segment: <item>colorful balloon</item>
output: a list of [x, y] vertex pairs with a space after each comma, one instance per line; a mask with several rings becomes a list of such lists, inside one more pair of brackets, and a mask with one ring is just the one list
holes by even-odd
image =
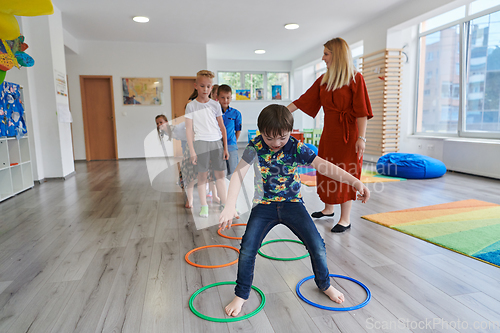
[[9, 40], [15, 39], [20, 35], [20, 31], [18, 23], [14, 15], [19, 16], [32, 16], [49, 15], [54, 13], [53, 6], [51, 0], [24, 0], [20, 1], [4, 0], [0, 0], [0, 39]]

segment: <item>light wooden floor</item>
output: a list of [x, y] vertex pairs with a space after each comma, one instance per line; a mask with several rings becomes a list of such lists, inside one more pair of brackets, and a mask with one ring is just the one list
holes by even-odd
[[[368, 204], [354, 204], [352, 214], [352, 230], [341, 235], [331, 233], [332, 220], [318, 220], [316, 224], [327, 245], [330, 272], [354, 277], [367, 285], [373, 294], [371, 302], [364, 309], [348, 312], [332, 312], [315, 308], [298, 299], [295, 293], [296, 282], [312, 273], [309, 259], [289, 262], [273, 261], [258, 256], [254, 282], [266, 295], [267, 301], [263, 311], [250, 319], [233, 323], [214, 323], [197, 318], [188, 308], [189, 297], [202, 286], [221, 281], [235, 281], [237, 265], [216, 269], [202, 269], [188, 265], [183, 257], [192, 248], [212, 244], [226, 244], [239, 247], [239, 242], [219, 237], [214, 227], [196, 231], [192, 216], [183, 207], [183, 195], [176, 189], [174, 176], [162, 184], [173, 191], [161, 193], [150, 187], [145, 160], [126, 160], [118, 162], [76, 163], [77, 175], [65, 181], [48, 182], [0, 204], [0, 332], [170, 332], [174, 333], [235, 332], [457, 332], [500, 332], [500, 314], [500, 269], [361, 219], [362, 215], [443, 203], [472, 198], [500, 204], [500, 181], [450, 172], [440, 179], [387, 183], [375, 186], [371, 183], [372, 199]], [[205, 291], [196, 298], [195, 307], [205, 315], [223, 317], [223, 306], [233, 298], [233, 286], [222, 286]], [[211, 265], [232, 261], [238, 255], [232, 250], [213, 249], [194, 253], [190, 258], [197, 263]], [[331, 281], [346, 294], [346, 307], [362, 302], [366, 294], [352, 282], [340, 280]], [[262, 249], [269, 255], [292, 256], [306, 253], [300, 244], [275, 243]], [[330, 305], [311, 280], [302, 286], [303, 294], [315, 301]], [[303, 190], [309, 212], [321, 208], [321, 204], [313, 190]], [[268, 239], [292, 237], [286, 228], [277, 227], [269, 234]], [[253, 292], [244, 309], [246, 314], [257, 307], [261, 299]], [[236, 227], [227, 233], [241, 235], [244, 228]]]

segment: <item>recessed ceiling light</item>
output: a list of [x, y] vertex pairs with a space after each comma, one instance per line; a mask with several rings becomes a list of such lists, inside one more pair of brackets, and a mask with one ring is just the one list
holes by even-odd
[[262, 54], [266, 53], [266, 51], [262, 49], [258, 49], [254, 51], [256, 54]]
[[133, 19], [135, 22], [141, 23], [145, 23], [149, 22], [149, 18], [144, 16], [137, 16], [133, 17]]
[[299, 28], [299, 25], [295, 23], [288, 23], [290, 24], [285, 24], [285, 26], [284, 27], [289, 30], [294, 30]]

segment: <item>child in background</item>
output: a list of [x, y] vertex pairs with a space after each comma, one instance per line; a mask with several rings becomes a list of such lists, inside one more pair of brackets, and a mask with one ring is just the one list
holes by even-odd
[[226, 130], [222, 118], [222, 112], [220, 104], [209, 98], [211, 91], [214, 74], [210, 71], [206, 70], [198, 71], [195, 84], [195, 88], [198, 94], [197, 98], [189, 103], [186, 108], [186, 130], [191, 159], [192, 163], [197, 166], [198, 178], [198, 191], [201, 203], [200, 217], [208, 217], [208, 207], [206, 199], [206, 190], [205, 186], [210, 163], [212, 163], [212, 166], [216, 180], [216, 185], [222, 208], [226, 201], [226, 191], [224, 178], [226, 166], [225, 162], [228, 158]]
[[222, 108], [224, 124], [227, 132], [227, 137], [229, 157], [227, 161], [227, 174], [229, 178], [234, 171], [238, 163], [238, 149], [237, 142], [241, 133], [242, 125], [242, 120], [241, 113], [237, 110], [229, 106], [232, 100], [232, 90], [230, 86], [223, 84], [218, 89], [218, 98]]
[[285, 106], [274, 104], [264, 108], [258, 118], [258, 127], [261, 134], [250, 141], [243, 154], [241, 161], [238, 165], [229, 185], [227, 204], [220, 216], [218, 227], [224, 229], [231, 226], [233, 218], [239, 218], [235, 208], [236, 200], [244, 177], [253, 161], [257, 162], [262, 178], [261, 190], [262, 197], [255, 196], [254, 201], [255, 205], [252, 209], [242, 241], [238, 264], [238, 269], [234, 300], [224, 308], [227, 315], [236, 316], [240, 313], [242, 306], [248, 298], [252, 284], [256, 254], [268, 232], [275, 226], [282, 223], [288, 227], [304, 244], [310, 254], [316, 284], [333, 302], [340, 303], [344, 302], [344, 295], [330, 284], [330, 279], [327, 265], [325, 244], [303, 204], [300, 192], [300, 178], [297, 170], [299, 165], [311, 165], [321, 174], [354, 187], [359, 192], [358, 199], [365, 203], [370, 197], [369, 191], [364, 184], [348, 173], [331, 163], [319, 157], [307, 146], [290, 136], [293, 126], [293, 117]]
[[167, 117], [165, 115], [161, 114], [162, 115], [158, 115], [155, 117], [155, 121], [157, 126], [158, 135], [161, 141], [165, 135], [167, 135], [169, 141], [170, 140], [172, 139], [172, 131], [170, 126], [168, 123]]
[[192, 208], [193, 198], [194, 182], [197, 177], [193, 166], [190, 160], [189, 152], [186, 148], [186, 135], [185, 122], [182, 122], [175, 126], [169, 126], [166, 115], [157, 115], [155, 119], [157, 126], [158, 135], [163, 146], [163, 139], [165, 135], [169, 141], [173, 139], [180, 140], [182, 144], [183, 158], [179, 172], [179, 178], [178, 183], [180, 187], [186, 191], [186, 197], [185, 208]]
[[220, 85], [217, 84], [213, 85], [210, 96], [210, 98], [214, 100], [214, 101], [218, 101], [218, 90], [219, 86]]
[[167, 149], [165, 145], [165, 139], [169, 141], [173, 140], [172, 139], [172, 131], [167, 118], [165, 115], [161, 114], [162, 115], [156, 115], [155, 120], [157, 127], [158, 137], [162, 146], [164, 154], [168, 161], [168, 155]]
[[[183, 115], [182, 123], [176, 125], [173, 131], [173, 138], [181, 140], [183, 159], [181, 163], [181, 172], [184, 176], [184, 182], [181, 175], [181, 188], [185, 189], [183, 184], [187, 184], [186, 191], [188, 199], [184, 208], [193, 208], [193, 190], [197, 174], [194, 164], [192, 164], [189, 149], [187, 145], [186, 127], [185, 118]], [[214, 173], [210, 165], [208, 174], [207, 187], [210, 183], [210, 187], [209, 191], [212, 192], [212, 195], [207, 194], [207, 196], [212, 197], [212, 202], [219, 203], [220, 202], [215, 185], [215, 178]], [[198, 97], [198, 93], [195, 88], [193, 92], [188, 98], [190, 102]]]
[[[173, 126], [172, 132], [172, 136], [173, 138], [181, 141], [181, 146], [183, 155], [185, 154], [184, 153], [187, 148], [187, 140], [186, 133], [185, 120], [181, 120], [183, 121], [177, 124], [178, 125]], [[185, 117], [181, 117], [179, 118], [183, 118]]]

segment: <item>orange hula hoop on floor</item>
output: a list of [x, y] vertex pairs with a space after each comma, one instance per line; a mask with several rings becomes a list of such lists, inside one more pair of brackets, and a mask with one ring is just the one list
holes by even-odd
[[[225, 238], [237, 240], [242, 240], [242, 237], [237, 237], [229, 236], [222, 234], [221, 229], [218, 229], [217, 233], [221, 236]], [[232, 226], [245, 226], [248, 224], [244, 223], [240, 223], [236, 224], [232, 224]]]
[[197, 248], [196, 248], [190, 251], [185, 255], [185, 259], [187, 263], [193, 266], [201, 268], [220, 268], [229, 266], [234, 264], [238, 262], [238, 258], [232, 262], [226, 264], [209, 266], [207, 265], [202, 265], [191, 262], [189, 259], [190, 254], [196, 251], [207, 248], [219, 247], [228, 248], [232, 249], [239, 253], [238, 249], [234, 247], [226, 245], [206, 245], [208, 246], [204, 246]]

